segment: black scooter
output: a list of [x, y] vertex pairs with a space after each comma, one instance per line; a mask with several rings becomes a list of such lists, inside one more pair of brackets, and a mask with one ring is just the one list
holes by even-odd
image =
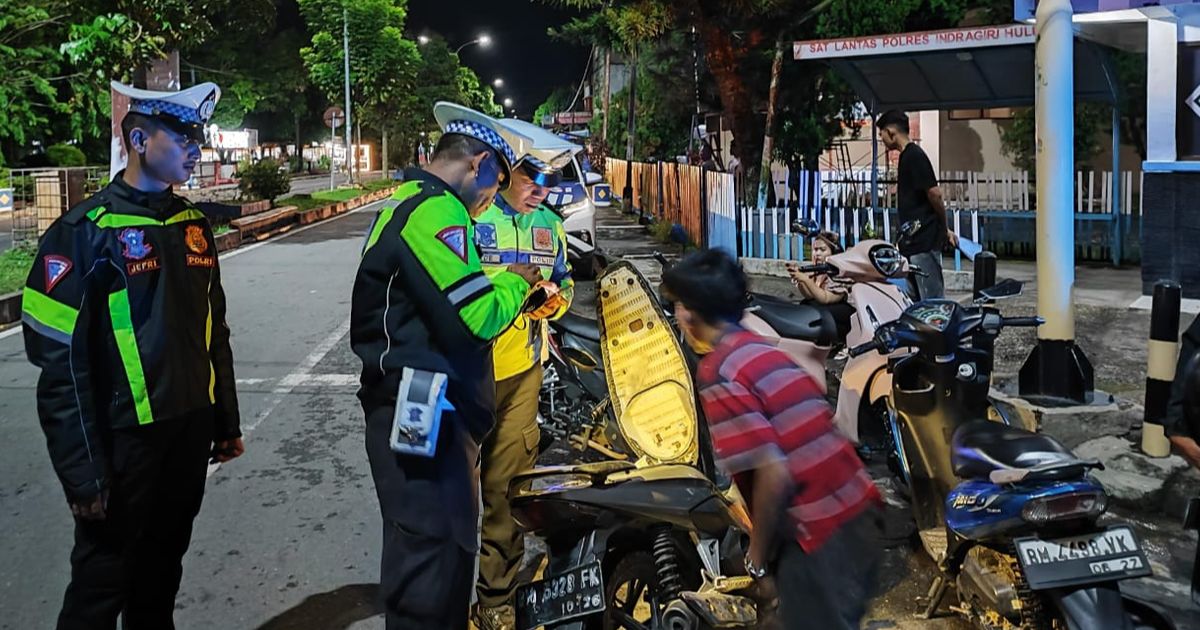
[[572, 630], [626, 628], [657, 630], [699, 630], [707, 628], [754, 628], [758, 615], [754, 581], [746, 575], [742, 562], [750, 528], [748, 511], [732, 483], [718, 474], [712, 458], [706, 424], [697, 410], [687, 359], [654, 291], [628, 262], [612, 265], [600, 280], [600, 347], [612, 417], [630, 456], [625, 460], [539, 468], [517, 476], [510, 485], [509, 500], [515, 517], [524, 529], [543, 539], [548, 549], [544, 578], [518, 590], [515, 600], [519, 630], [541, 627]]

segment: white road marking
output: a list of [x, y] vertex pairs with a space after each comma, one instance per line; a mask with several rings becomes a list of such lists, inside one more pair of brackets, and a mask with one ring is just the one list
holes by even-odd
[[[348, 317], [324, 339], [286, 376], [271, 391], [272, 397], [252, 421], [242, 427], [243, 437], [248, 438], [250, 433], [257, 429], [261, 424], [283, 401], [295, 388], [298, 384], [303, 383], [312, 376], [310, 371], [330, 353], [338, 343], [350, 330], [351, 319]], [[207, 476], [211, 477], [220, 467], [219, 463], [209, 465]]]
[[295, 374], [287, 376], [279, 384], [293, 387], [315, 386], [336, 387], [353, 387], [357, 388], [360, 384], [360, 374]]
[[[306, 226], [291, 230], [261, 242], [227, 252], [219, 255], [221, 260], [226, 260], [253, 250], [268, 244], [303, 232], [316, 227], [330, 223], [339, 219], [368, 209], [383, 203], [386, 199], [365, 205], [337, 216]], [[23, 326], [18, 323], [13, 328], [0, 332], [0, 340], [16, 335], [23, 330]]]

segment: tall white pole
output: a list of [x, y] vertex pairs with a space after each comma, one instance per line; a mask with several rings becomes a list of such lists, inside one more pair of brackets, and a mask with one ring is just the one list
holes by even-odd
[[1075, 337], [1075, 316], [1072, 297], [1074, 281], [1074, 226], [1073, 222], [1074, 106], [1072, 7], [1069, 0], [1040, 0], [1036, 13], [1036, 76], [1035, 109], [1036, 131], [1036, 186], [1038, 205], [1036, 219], [1038, 314], [1047, 321], [1038, 331], [1039, 340], [1072, 341]]
[[352, 129], [350, 81], [350, 66], [347, 9], [343, 7], [343, 38], [344, 60], [344, 89], [345, 111], [346, 118], [345, 125], [346, 163], [348, 182], [352, 180]]
[[1073, 117], [1074, 95], [1073, 59], [1074, 35], [1070, 0], [1040, 0], [1036, 13], [1037, 32], [1035, 90], [1037, 207], [1036, 224], [1038, 314], [1046, 320], [1038, 331], [1038, 342], [1020, 371], [1019, 384], [1021, 395], [1028, 398], [1044, 399], [1056, 404], [1085, 403], [1093, 397], [1094, 369], [1075, 341], [1075, 316], [1073, 304], [1074, 272], [1074, 213], [1073, 209], [1074, 123]]

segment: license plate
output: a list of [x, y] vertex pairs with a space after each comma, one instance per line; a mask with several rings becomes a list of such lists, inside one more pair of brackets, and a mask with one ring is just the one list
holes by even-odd
[[1149, 564], [1132, 529], [1127, 526], [1117, 526], [1101, 532], [1073, 537], [1053, 539], [1025, 538], [1015, 541], [1018, 557], [1030, 587], [1035, 590], [1147, 576], [1151, 574]]
[[515, 601], [518, 629], [529, 630], [604, 611], [606, 607], [600, 562], [593, 562], [518, 588]]

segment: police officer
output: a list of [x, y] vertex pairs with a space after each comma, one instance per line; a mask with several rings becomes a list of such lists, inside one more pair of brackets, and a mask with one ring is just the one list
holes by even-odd
[[497, 426], [483, 443], [481, 458], [483, 514], [476, 609], [473, 620], [478, 630], [511, 630], [516, 623], [512, 600], [517, 575], [524, 553], [524, 539], [513, 518], [506, 497], [513, 476], [534, 466], [540, 436], [536, 418], [542, 375], [544, 319], [561, 317], [568, 310], [574, 289], [567, 257], [566, 236], [561, 219], [543, 203], [562, 169], [581, 148], [533, 124], [509, 118], [501, 121], [501, 133], [518, 154], [511, 185], [495, 197], [495, 203], [476, 220], [475, 236], [487, 274], [496, 275], [512, 262], [536, 264], [541, 275], [538, 287], [546, 291], [546, 300], [528, 306], [533, 310], [521, 314], [496, 340], [493, 354], [496, 383]]
[[[438, 103], [433, 111], [444, 132], [426, 169], [407, 169], [404, 183], [379, 213], [369, 233], [353, 288], [351, 336], [352, 349], [363, 361], [361, 400], [366, 416], [366, 445], [384, 521], [381, 588], [388, 630], [420, 628], [466, 628], [477, 549], [479, 445], [494, 425], [494, 382], [489, 342], [512, 322], [540, 274], [534, 266], [513, 264], [491, 277], [484, 275], [470, 219], [485, 210], [501, 187], [507, 186], [514, 157], [510, 145], [499, 135], [495, 119], [454, 104]], [[391, 436], [411, 398], [397, 399], [406, 374], [413, 370], [447, 376], [446, 409], [441, 415], [432, 457], [396, 452]]]
[[38, 412], [52, 462], [76, 521], [71, 576], [58, 621], [58, 629], [113, 629], [120, 613], [127, 630], [173, 628], [172, 614], [194, 518], [200, 508], [209, 460], [228, 461], [243, 453], [224, 295], [210, 223], [189, 201], [172, 193], [172, 186], [187, 181], [199, 157], [206, 124], [221, 93], [215, 84], [204, 83], [180, 92], [146, 92], [113, 82], [113, 89], [130, 97], [130, 108], [121, 126], [129, 163], [106, 188], [57, 219], [43, 237], [23, 295], [24, 340], [28, 358], [42, 370], [37, 387]]

